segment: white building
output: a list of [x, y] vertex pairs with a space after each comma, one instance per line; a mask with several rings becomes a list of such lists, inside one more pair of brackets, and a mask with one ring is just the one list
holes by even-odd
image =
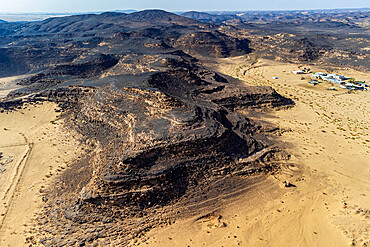
[[336, 74], [332, 76], [336, 79], [342, 80], [345, 80], [349, 79], [349, 78], [343, 75], [338, 75]]

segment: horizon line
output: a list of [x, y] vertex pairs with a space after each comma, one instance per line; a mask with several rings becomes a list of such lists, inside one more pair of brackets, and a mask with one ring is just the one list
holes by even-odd
[[138, 12], [148, 10], [161, 10], [174, 13], [187, 12], [193, 11], [198, 12], [241, 12], [239, 13], [246, 12], [262, 12], [267, 11], [271, 12], [276, 11], [276, 12], [281, 11], [314, 11], [337, 10], [370, 10], [370, 7], [356, 7], [352, 8], [348, 7], [344, 7], [342, 8], [325, 8], [319, 9], [321, 8], [305, 9], [262, 9], [240, 10], [169, 10], [158, 8], [150, 8], [138, 10], [132, 9], [126, 9], [102, 10], [98, 10], [71, 12], [53, 12], [55, 11], [45, 12], [0, 12], [0, 15], [22, 15], [20, 14], [27, 15], [55, 15], [78, 14], [82, 14], [112, 12], [122, 12], [127, 11]]

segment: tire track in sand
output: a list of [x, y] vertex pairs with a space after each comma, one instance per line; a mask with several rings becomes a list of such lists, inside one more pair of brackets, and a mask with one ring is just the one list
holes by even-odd
[[20, 181], [22, 180], [23, 174], [24, 171], [28, 163], [29, 158], [31, 153], [33, 149], [34, 143], [32, 142], [33, 143], [28, 142], [27, 138], [26, 137], [23, 133], [19, 133], [24, 139], [26, 143], [27, 146], [28, 144], [28, 149], [24, 156], [23, 156], [16, 169], [16, 174], [14, 177], [14, 179], [11, 184], [6, 191], [2, 200], [3, 201], [7, 198], [9, 198], [7, 203], [6, 208], [0, 220], [0, 238], [1, 240], [4, 231], [3, 230], [4, 222], [6, 221], [8, 212], [12, 208], [13, 204], [13, 200], [15, 196], [17, 191], [19, 191]]

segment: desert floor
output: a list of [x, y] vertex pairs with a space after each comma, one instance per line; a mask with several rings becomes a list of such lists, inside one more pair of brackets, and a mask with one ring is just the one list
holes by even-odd
[[55, 111], [56, 105], [52, 103], [45, 103], [36, 105], [26, 105], [21, 109], [17, 109], [16, 111], [0, 113], [0, 151], [5, 158], [9, 158], [13, 161], [1, 167], [5, 168], [5, 172], [0, 172], [0, 196], [1, 200], [0, 211], [0, 246], [25, 246], [25, 240], [28, 235], [29, 230], [33, 227], [32, 219], [42, 206], [42, 196], [40, 192], [43, 188], [47, 187], [53, 176], [61, 172], [75, 156], [78, 151], [77, 144], [61, 127], [61, 120], [57, 120], [59, 115]]
[[[315, 86], [308, 84], [311, 75], [295, 75], [291, 71], [298, 69], [297, 65], [261, 59], [253, 65], [244, 56], [235, 58], [220, 59], [210, 65], [214, 69], [225, 74], [241, 79], [249, 85], [264, 85], [273, 87], [278, 93], [295, 100], [296, 106], [274, 112], [251, 115], [257, 121], [265, 121], [278, 125], [282, 130], [282, 134], [277, 138], [292, 156], [291, 160], [296, 166], [296, 170], [284, 168], [280, 175], [271, 176], [255, 185], [246, 193], [231, 201], [225, 201], [223, 205], [207, 213], [202, 212], [199, 216], [188, 219], [178, 220], [175, 224], [151, 231], [146, 242], [150, 246], [329, 246], [368, 246], [370, 242], [370, 205], [370, 92], [357, 92], [348, 94], [348, 90], [340, 89], [333, 91], [326, 90], [333, 85], [323, 83]], [[369, 81], [370, 77], [369, 73], [334, 68], [334, 73], [340, 73], [361, 80]], [[326, 71], [326, 67], [302, 65], [314, 71]], [[297, 187], [283, 187], [281, 183], [286, 180]], [[278, 79], [271, 79], [277, 75]]]

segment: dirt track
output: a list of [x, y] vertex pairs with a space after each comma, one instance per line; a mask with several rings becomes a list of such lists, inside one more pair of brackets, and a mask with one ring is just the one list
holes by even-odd
[[54, 110], [56, 106], [50, 102], [40, 106], [26, 105], [26, 109], [0, 114], [0, 150], [6, 158], [8, 156], [13, 156], [13, 161], [5, 166], [6, 170], [0, 174], [0, 194], [2, 203], [0, 207], [0, 246], [24, 246], [28, 231], [33, 227], [32, 219], [34, 215], [42, 206], [42, 197], [40, 190], [46, 187], [49, 182], [51, 177], [58, 173], [65, 167], [67, 162], [74, 157], [76, 150], [76, 145], [73, 140], [60, 129], [58, 123], [54, 122], [57, 118], [57, 114]]

